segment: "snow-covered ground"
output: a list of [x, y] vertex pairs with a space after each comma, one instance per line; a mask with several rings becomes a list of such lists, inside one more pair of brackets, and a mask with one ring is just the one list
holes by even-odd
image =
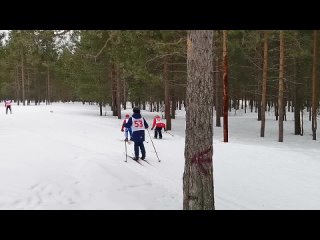
[[[4, 106], [0, 115], [0, 209], [182, 209], [182, 179], [184, 168], [184, 147], [185, 111], [177, 111], [177, 117], [172, 122], [174, 136], [164, 133], [164, 140], [152, 139], [161, 160], [159, 163], [147, 131], [145, 145], [147, 153], [147, 158], [152, 165], [146, 163], [142, 166], [130, 159], [125, 163], [125, 153], [124, 136], [120, 129], [123, 120], [113, 117], [108, 107], [105, 116], [99, 116], [99, 106], [77, 103], [55, 103], [51, 105], [29, 106], [13, 105], [13, 114], [6, 115]], [[277, 142], [278, 122], [274, 120], [272, 113], [267, 114], [266, 131], [265, 138], [259, 138], [260, 124], [256, 119], [256, 113], [244, 114], [240, 109], [235, 116], [233, 111], [229, 119], [229, 143], [222, 143], [222, 128], [214, 127], [214, 177], [216, 209], [320, 209], [320, 142], [312, 140], [310, 123], [305, 113], [304, 127], [305, 136], [293, 136], [293, 114], [288, 112], [287, 120], [284, 124], [285, 132], [283, 143]], [[142, 112], [150, 126], [156, 113]], [[133, 143], [128, 148], [128, 153], [133, 154]], [[123, 116], [127, 113], [131, 113], [131, 108], [122, 112]], [[149, 130], [152, 137], [153, 132]]]

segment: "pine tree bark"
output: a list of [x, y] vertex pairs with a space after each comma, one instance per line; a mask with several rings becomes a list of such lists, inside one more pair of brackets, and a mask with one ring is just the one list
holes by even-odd
[[50, 104], [51, 100], [50, 87], [51, 89], [50, 82], [50, 73], [49, 64], [47, 67], [47, 104]]
[[264, 47], [263, 66], [263, 70], [262, 89], [261, 110], [261, 123], [260, 136], [263, 137], [264, 137], [265, 133], [265, 120], [266, 102], [267, 83], [267, 79], [268, 61], [268, 31], [264, 31]]
[[175, 91], [173, 87], [171, 90], [171, 119], [175, 119], [176, 103], [175, 95]]
[[102, 117], [102, 102], [99, 102], [100, 117], [101, 115]]
[[22, 100], [24, 107], [25, 105], [25, 85], [24, 70], [24, 57], [22, 52], [21, 59], [21, 67], [22, 83], [21, 85], [22, 89]]
[[115, 67], [113, 63], [111, 66], [111, 70], [110, 75], [111, 73], [112, 90], [112, 103], [111, 107], [113, 114], [113, 116], [117, 116], [118, 115], [117, 112], [117, 82], [115, 74]]
[[223, 116], [224, 116], [223, 121], [224, 142], [228, 142], [228, 102], [229, 98], [228, 87], [228, 65], [227, 46], [227, 31], [225, 30], [223, 30], [223, 91], [224, 95]]
[[123, 109], [126, 110], [127, 93], [127, 90], [126, 81], [124, 77], [123, 82], [123, 96], [122, 100], [123, 104]]
[[163, 76], [165, 91], [165, 112], [166, 124], [167, 130], [171, 130], [171, 123], [170, 106], [170, 88], [168, 76], [168, 62], [167, 57], [164, 58], [163, 67]]
[[28, 69], [27, 74], [27, 105], [30, 105], [30, 72]]
[[247, 110], [247, 100], [246, 95], [245, 93], [244, 99], [244, 103], [245, 107], [244, 105], [245, 112], [246, 114]]
[[16, 85], [15, 83], [16, 87], [15, 85], [16, 95], [16, 100], [18, 103], [19, 106], [20, 94], [20, 86], [19, 71], [19, 66], [17, 65], [15, 69], [15, 81]]
[[312, 80], [312, 130], [313, 140], [316, 140], [317, 122], [317, 107], [318, 103], [317, 92], [317, 52], [318, 46], [317, 48], [318, 43], [317, 36], [317, 30], [314, 30], [313, 33], [313, 61]]
[[215, 101], [216, 119], [216, 127], [221, 127], [221, 106], [220, 101], [221, 97], [220, 90], [220, 84], [221, 80], [220, 76], [221, 76], [219, 69], [219, 62], [220, 64], [219, 56], [220, 55], [216, 54], [215, 65], [215, 81], [216, 85], [215, 94], [216, 96]]
[[280, 58], [279, 77], [279, 92], [278, 101], [279, 121], [279, 136], [278, 140], [279, 142], [283, 142], [283, 130], [284, 110], [284, 34], [283, 30], [280, 30]]
[[188, 31], [187, 46], [187, 69], [188, 75], [187, 79], [186, 100], [186, 127], [185, 150], [185, 165], [183, 179], [183, 210], [214, 210], [213, 166], [212, 162], [213, 150], [213, 77], [213, 66], [212, 45], [213, 31], [201, 30]]
[[121, 119], [121, 88], [120, 84], [121, 86], [120, 75], [120, 70], [118, 64], [116, 67], [116, 77], [115, 75], [116, 81], [116, 99], [117, 113], [118, 119]]
[[294, 97], [293, 102], [294, 114], [295, 130], [294, 128], [295, 135], [301, 135], [301, 125], [300, 114], [300, 110], [302, 110], [302, 105], [301, 101], [300, 92], [297, 86], [296, 80], [297, 78], [297, 64], [295, 58], [294, 61], [294, 65], [293, 63], [294, 71]]

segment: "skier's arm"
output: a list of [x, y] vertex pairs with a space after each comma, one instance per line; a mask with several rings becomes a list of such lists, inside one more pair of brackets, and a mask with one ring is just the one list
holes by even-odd
[[146, 129], [149, 127], [148, 124], [144, 118], [143, 119], [144, 121], [144, 125]]
[[164, 129], [164, 131], [168, 131], [166, 129], [166, 124], [164, 122], [163, 125], [162, 125]]
[[153, 124], [151, 129], [152, 131], [155, 126], [156, 124], [156, 119], [154, 117]]
[[124, 119], [121, 129], [121, 131], [124, 131], [124, 127], [125, 121]]
[[125, 123], [122, 125], [126, 128], [130, 128], [132, 125], [132, 117], [130, 117], [127, 123]]

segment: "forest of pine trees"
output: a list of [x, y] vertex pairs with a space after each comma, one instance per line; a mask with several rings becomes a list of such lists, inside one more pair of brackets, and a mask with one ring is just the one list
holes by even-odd
[[[121, 109], [126, 109], [127, 102], [144, 110], [162, 112], [167, 124], [167, 130], [171, 130], [171, 119], [175, 119], [175, 111], [185, 107], [186, 111], [186, 134], [196, 135], [196, 131], [191, 127], [195, 113], [207, 120], [202, 122], [211, 133], [214, 116], [216, 126], [220, 128], [223, 117], [224, 141], [228, 143], [228, 112], [242, 109], [244, 113], [255, 112], [261, 124], [260, 136], [265, 137], [265, 113], [272, 111], [279, 124], [278, 142], [286, 141], [283, 132], [283, 121], [286, 121], [286, 112], [294, 112], [295, 129], [291, 131], [296, 135], [303, 135], [302, 114], [306, 110], [312, 123], [313, 140], [316, 140], [317, 118], [319, 101], [318, 94], [318, 45], [317, 30], [219, 30], [201, 31], [167, 30], [13, 30], [0, 34], [0, 99], [13, 99], [20, 105], [39, 104], [50, 104], [56, 101], [80, 101], [84, 103], [93, 103], [99, 105], [101, 116], [103, 106], [110, 105], [114, 116], [121, 118]], [[209, 138], [204, 140], [205, 145], [198, 149], [189, 147], [197, 140], [197, 136], [191, 139], [187, 138], [185, 152], [187, 171], [202, 172], [202, 164], [209, 166], [194, 181], [203, 183], [212, 180], [212, 133]], [[188, 185], [190, 173], [185, 172], [184, 180], [185, 194], [184, 209], [213, 209], [213, 188], [199, 190]], [[193, 167], [193, 161], [197, 161], [200, 165]], [[208, 196], [198, 200], [197, 196]]]
[[[187, 30], [150, 30], [146, 31], [104, 30], [59, 31], [49, 30], [12, 30], [0, 35], [0, 99], [10, 98], [23, 105], [49, 103], [56, 101], [79, 101], [98, 104], [102, 116], [102, 108], [107, 105], [111, 106], [113, 115], [121, 119], [121, 109], [126, 109], [127, 102], [149, 111], [163, 111], [162, 116], [166, 119], [168, 131], [172, 129], [170, 120], [175, 118], [175, 111], [186, 105], [187, 63]], [[313, 127], [313, 139], [316, 140], [316, 117], [318, 105], [317, 56], [317, 31], [305, 30], [267, 30], [231, 30], [227, 31], [215, 30], [213, 34], [213, 74], [214, 87], [213, 91], [216, 126], [221, 126], [222, 117], [225, 129], [224, 142], [228, 141], [227, 111], [242, 109], [246, 112], [257, 112], [257, 120], [261, 121], [260, 137], [264, 137], [265, 127], [265, 112], [274, 109], [274, 117], [279, 123], [279, 142], [283, 141], [283, 121], [286, 121], [286, 112], [294, 111], [295, 121], [294, 135], [303, 135], [301, 120], [302, 109], [306, 109]]]
[[[125, 109], [127, 101], [149, 111], [159, 111], [163, 108], [169, 129], [171, 129], [171, 118], [175, 118], [175, 110], [184, 106], [186, 94], [187, 72], [187, 31], [168, 30], [164, 31], [158, 30], [143, 31], [103, 30], [62, 31], [44, 30], [13, 30], [8, 32], [8, 36], [1, 35], [0, 56], [0, 99], [10, 98], [24, 105], [32, 103], [38, 104], [42, 103], [49, 104], [54, 101], [79, 101], [97, 103], [102, 107], [107, 104], [111, 106], [114, 116], [120, 116], [121, 108]], [[229, 111], [241, 109], [257, 113], [257, 119], [264, 123], [264, 115], [261, 110], [269, 111], [274, 106], [276, 120], [285, 121], [287, 111], [295, 112], [296, 124], [295, 134], [302, 134], [300, 124], [300, 112], [304, 107], [310, 114], [310, 121], [316, 112], [318, 99], [317, 94], [318, 81], [316, 81], [317, 69], [317, 42], [316, 31], [304, 30], [267, 31], [245, 30], [221, 31], [214, 31], [213, 41], [214, 67], [213, 75], [214, 83], [213, 95], [215, 99], [213, 103], [217, 116], [223, 117], [224, 100], [224, 45], [227, 49], [228, 67], [228, 105]], [[217, 126], [221, 125], [220, 118], [215, 121]], [[224, 44], [224, 36], [228, 36], [226, 42]], [[265, 128], [261, 127], [261, 137]]]

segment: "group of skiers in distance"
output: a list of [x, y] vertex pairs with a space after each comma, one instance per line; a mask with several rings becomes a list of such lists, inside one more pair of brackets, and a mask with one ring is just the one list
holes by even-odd
[[[140, 112], [140, 108], [134, 106], [132, 116], [126, 113], [121, 129], [121, 131], [125, 133], [125, 141], [128, 142], [129, 140], [134, 142], [134, 151], [135, 157], [133, 157], [134, 161], [139, 159], [139, 148], [141, 152], [141, 158], [143, 161], [146, 157], [146, 153], [144, 145], [145, 137], [145, 129], [148, 129], [149, 126], [146, 120], [142, 117]], [[150, 130], [154, 130], [154, 139], [162, 139], [162, 129], [166, 130], [166, 124], [164, 123], [159, 115], [154, 117], [152, 126]], [[11, 106], [13, 101], [11, 100], [5, 100], [4, 102], [6, 110], [6, 114], [8, 114], [8, 110], [12, 115], [12, 110]]]
[[[133, 160], [138, 160], [139, 158], [139, 149], [140, 147], [141, 154], [141, 158], [143, 161], [146, 157], [146, 153], [144, 145], [145, 137], [145, 129], [148, 129], [149, 126], [145, 119], [141, 116], [140, 112], [140, 108], [134, 106], [133, 110], [133, 114], [130, 118], [129, 114], [126, 114], [121, 129], [122, 132], [125, 132], [125, 141], [129, 141], [129, 134], [130, 136], [130, 140], [134, 142], [134, 151], [135, 157], [134, 155]], [[154, 117], [152, 126], [151, 130], [155, 129], [154, 132], [154, 138], [157, 139], [159, 134], [159, 139], [162, 139], [162, 127], [166, 132], [166, 126], [164, 122], [163, 124], [161, 117], [157, 115], [157, 116]]]

